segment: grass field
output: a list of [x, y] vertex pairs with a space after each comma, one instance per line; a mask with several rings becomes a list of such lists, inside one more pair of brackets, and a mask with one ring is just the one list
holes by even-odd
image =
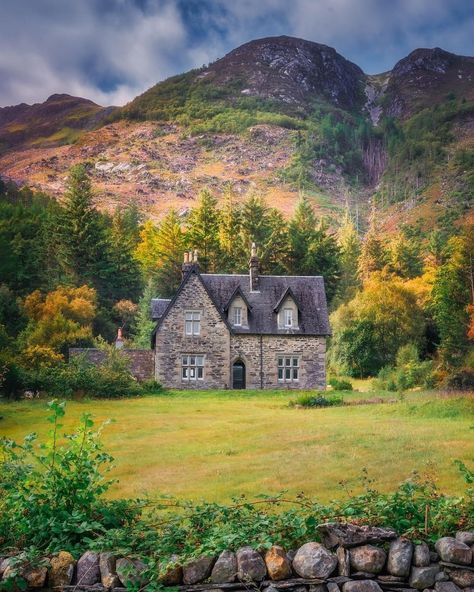
[[[411, 393], [404, 402], [373, 405], [359, 405], [319, 409], [297, 409], [288, 407], [288, 401], [296, 395], [278, 392], [176, 392], [135, 399], [68, 402], [63, 432], [69, 430], [83, 412], [92, 412], [97, 421], [116, 420], [105, 428], [103, 438], [107, 449], [117, 460], [113, 475], [121, 481], [113, 489], [113, 497], [163, 493], [186, 498], [225, 501], [238, 494], [274, 493], [284, 489], [294, 493], [303, 491], [324, 501], [344, 494], [339, 483], [343, 479], [354, 492], [361, 490], [360, 475], [365, 466], [379, 489], [387, 491], [409, 476], [412, 471], [428, 472], [436, 477], [442, 490], [452, 493], [461, 492], [464, 485], [452, 461], [457, 458], [469, 464], [474, 458], [474, 395], [447, 396], [425, 393]], [[18, 440], [31, 431], [44, 435], [50, 426], [44, 420], [48, 413], [44, 401], [24, 401], [15, 403], [0, 403], [0, 434]], [[368, 397], [369, 393], [351, 393], [346, 400]]]

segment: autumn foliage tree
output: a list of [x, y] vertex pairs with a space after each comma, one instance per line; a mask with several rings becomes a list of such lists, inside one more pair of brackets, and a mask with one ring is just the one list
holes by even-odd
[[29, 321], [22, 337], [26, 350], [38, 346], [48, 347], [54, 352], [65, 355], [69, 347], [76, 346], [91, 346], [93, 340], [92, 325], [96, 312], [96, 291], [86, 285], [78, 288], [60, 287], [44, 296], [37, 290], [25, 298], [23, 305], [24, 311]]
[[400, 347], [409, 343], [421, 345], [423, 339], [425, 322], [423, 312], [417, 303], [415, 294], [394, 278], [380, 274], [374, 274], [352, 300], [338, 308], [331, 316], [333, 335], [331, 350], [332, 364], [349, 376], [364, 377], [377, 374], [382, 367], [393, 364]]

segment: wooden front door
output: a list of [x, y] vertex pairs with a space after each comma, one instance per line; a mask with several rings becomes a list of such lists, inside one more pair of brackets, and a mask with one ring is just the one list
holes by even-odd
[[233, 365], [233, 381], [232, 385], [233, 389], [246, 389], [245, 364], [241, 361], [236, 361]]

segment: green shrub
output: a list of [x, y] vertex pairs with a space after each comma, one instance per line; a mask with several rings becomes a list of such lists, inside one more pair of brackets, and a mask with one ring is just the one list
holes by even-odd
[[456, 371], [452, 374], [446, 379], [446, 384], [447, 388], [452, 389], [470, 391], [474, 390], [474, 369], [466, 367], [460, 369]]
[[417, 387], [430, 388], [434, 387], [433, 364], [432, 360], [420, 361], [417, 347], [413, 344], [406, 344], [399, 349], [397, 353], [395, 367], [387, 366], [381, 369], [377, 377], [372, 383], [373, 390], [402, 391]]
[[294, 407], [304, 407], [308, 408], [315, 407], [322, 407], [339, 406], [343, 405], [343, 398], [332, 395], [333, 396], [324, 396], [320, 393], [315, 394], [303, 394], [297, 397], [296, 399], [289, 402], [289, 406]]
[[351, 391], [353, 390], [353, 386], [351, 382], [347, 380], [334, 378], [332, 378], [328, 381], [330, 385], [334, 390], [343, 391]]
[[35, 433], [28, 435], [21, 444], [5, 438], [0, 439], [0, 540], [5, 548], [18, 548], [33, 547], [39, 550], [53, 552], [64, 548], [72, 551], [84, 548], [90, 538], [105, 533], [108, 529], [122, 527], [136, 515], [131, 504], [123, 501], [106, 501], [101, 498], [114, 482], [106, 478], [113, 459], [102, 448], [100, 437], [101, 430], [93, 431], [93, 422], [89, 414], [83, 414], [79, 428], [60, 441], [61, 420], [65, 413], [65, 404], [53, 401], [48, 405], [52, 414], [47, 420], [52, 424], [48, 443], [39, 444]]

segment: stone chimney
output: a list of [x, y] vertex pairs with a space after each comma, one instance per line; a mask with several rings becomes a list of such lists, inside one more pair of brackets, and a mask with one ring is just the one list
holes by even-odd
[[115, 348], [118, 349], [123, 349], [124, 345], [122, 330], [121, 326], [120, 328], [119, 326], [117, 333], [117, 337], [115, 343]]
[[183, 279], [190, 270], [194, 268], [199, 269], [198, 254], [198, 250], [188, 251], [184, 253], [184, 260], [182, 266], [182, 277]]
[[184, 280], [184, 278], [191, 269], [193, 264], [192, 262], [193, 256], [191, 251], [188, 251], [184, 252], [184, 258], [182, 266], [182, 277]]
[[250, 290], [253, 292], [259, 291], [259, 259], [257, 255], [257, 252], [255, 243], [252, 243], [251, 251], [251, 255], [249, 263], [250, 288]]

